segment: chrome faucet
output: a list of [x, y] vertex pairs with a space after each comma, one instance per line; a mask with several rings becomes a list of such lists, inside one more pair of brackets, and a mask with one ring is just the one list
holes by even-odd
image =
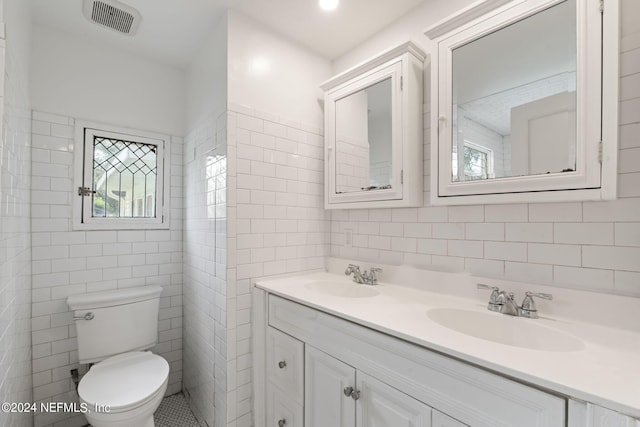
[[365, 271], [361, 272], [359, 266], [351, 264], [349, 264], [345, 271], [345, 275], [349, 276], [349, 275], [353, 274], [353, 281], [360, 284], [377, 285], [377, 278], [376, 273], [384, 271], [380, 268], [372, 267], [369, 272]]
[[498, 304], [500, 307], [500, 313], [509, 315], [514, 316], [519, 316], [519, 308], [517, 304], [514, 299], [514, 293], [508, 293], [504, 291], [499, 291], [497, 299]]
[[477, 284], [478, 289], [492, 290], [489, 302], [487, 307], [489, 310], [512, 316], [520, 316], [534, 319], [539, 317], [533, 297], [536, 297], [550, 300], [553, 298], [551, 294], [526, 292], [525, 297], [523, 301], [522, 306], [518, 306], [514, 298], [514, 294], [510, 292], [501, 291], [498, 287], [490, 286], [483, 284]]

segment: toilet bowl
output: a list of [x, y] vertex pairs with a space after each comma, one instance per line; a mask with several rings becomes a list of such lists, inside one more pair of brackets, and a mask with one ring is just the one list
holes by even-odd
[[159, 301], [162, 288], [157, 286], [144, 287], [70, 296], [67, 300], [68, 307], [73, 310], [78, 342], [78, 362], [93, 364], [78, 384], [78, 396], [88, 422], [94, 427], [154, 427], [153, 414], [159, 406], [167, 388], [170, 364], [163, 358], [148, 351], [157, 344]]
[[78, 387], [78, 393], [81, 403], [85, 404], [88, 411], [85, 416], [93, 427], [154, 427], [153, 414], [160, 404], [166, 390], [168, 382], [169, 366], [165, 359], [150, 352], [130, 352], [111, 357], [93, 366], [82, 379]]

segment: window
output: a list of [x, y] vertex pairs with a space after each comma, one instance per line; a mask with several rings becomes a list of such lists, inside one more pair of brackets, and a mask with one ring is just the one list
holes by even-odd
[[[469, 181], [491, 178], [495, 177], [493, 165], [493, 150], [487, 148], [470, 142], [465, 140], [463, 148], [463, 157], [462, 161], [463, 171], [463, 181]], [[457, 152], [455, 149], [452, 154], [452, 172], [454, 181], [458, 181], [458, 159]]]
[[490, 161], [492, 157], [490, 150], [482, 149], [485, 147], [480, 147], [469, 144], [465, 144], [464, 149], [464, 171], [465, 181], [480, 179], [486, 179], [490, 177]]
[[76, 126], [76, 138], [77, 148], [75, 157], [76, 163], [76, 181], [78, 185], [78, 200], [75, 204], [76, 229], [133, 229], [168, 228], [167, 210], [164, 201], [166, 196], [168, 173], [165, 166], [165, 153], [168, 147], [168, 138], [160, 135], [115, 128], [110, 126], [79, 122]]

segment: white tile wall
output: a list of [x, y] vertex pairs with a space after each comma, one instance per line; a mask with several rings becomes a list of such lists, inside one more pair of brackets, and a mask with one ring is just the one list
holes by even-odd
[[[31, 293], [30, 264], [31, 259], [29, 190], [30, 184], [31, 138], [30, 131], [31, 123], [28, 105], [28, 87], [24, 74], [16, 72], [15, 62], [18, 54], [9, 40], [5, 50], [5, 40], [0, 38], [0, 76], [4, 76], [4, 83], [0, 78], [0, 133], [2, 137], [0, 144], [0, 293], [0, 377], [0, 399], [4, 402], [31, 402], [32, 396], [30, 317]], [[32, 426], [31, 414], [0, 412], [0, 426]]]
[[[33, 291], [32, 297], [33, 395], [35, 401], [76, 401], [77, 396], [69, 371], [79, 367], [81, 372], [86, 371], [86, 366], [79, 366], [74, 326], [65, 298], [73, 294], [155, 284], [163, 287], [158, 324], [160, 341], [153, 351], [167, 359], [171, 367], [167, 394], [177, 393], [182, 387], [182, 312], [182, 139], [172, 137], [170, 154], [171, 170], [170, 201], [171, 213], [169, 230], [95, 231], [73, 231], [71, 227], [71, 212], [73, 172], [74, 119], [54, 114], [34, 111], [32, 117], [33, 149], [31, 202], [33, 209], [32, 227]], [[86, 423], [82, 415], [51, 413], [35, 415], [35, 425], [82, 425]]]
[[226, 189], [226, 112], [216, 120], [204, 124], [188, 133], [184, 146], [184, 192], [185, 196], [184, 243], [184, 351], [184, 391], [189, 397], [190, 404], [201, 424], [211, 426], [224, 425], [226, 420], [227, 358], [227, 290], [226, 270], [227, 248]]
[[[427, 200], [424, 208], [393, 210], [391, 216], [374, 210], [336, 211], [332, 212], [331, 256], [375, 262], [416, 264], [451, 269], [489, 276], [640, 297], [640, 165], [640, 46], [637, 42], [640, 24], [636, 19], [633, 28], [623, 28], [621, 62], [621, 70], [619, 200], [607, 202], [489, 205], [454, 207], [430, 207]], [[353, 247], [344, 246], [344, 234], [347, 229], [353, 230]], [[425, 132], [425, 165], [429, 163], [429, 128]], [[622, 1], [622, 14], [632, 5], [629, 1]], [[428, 107], [425, 107], [425, 125], [429, 124]], [[429, 172], [426, 167], [425, 180], [428, 189]]]
[[227, 383], [228, 389], [226, 422], [228, 427], [247, 427], [252, 425], [251, 404], [251, 280], [259, 277], [324, 268], [324, 262], [329, 250], [329, 214], [323, 210], [323, 138], [321, 129], [299, 123], [271, 114], [238, 105], [231, 105], [227, 115], [228, 151], [228, 216], [227, 305]]

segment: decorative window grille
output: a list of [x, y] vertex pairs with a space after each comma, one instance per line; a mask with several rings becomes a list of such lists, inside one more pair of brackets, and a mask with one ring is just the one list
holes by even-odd
[[92, 217], [145, 218], [156, 218], [155, 204], [156, 196], [157, 170], [157, 146], [152, 144], [146, 144], [109, 138], [94, 135], [93, 142], [93, 178]]
[[82, 153], [76, 154], [76, 160], [81, 163], [81, 183], [77, 192], [81, 201], [79, 205], [79, 228], [92, 229], [111, 229], [164, 228], [168, 225], [164, 203], [164, 189], [169, 187], [166, 184], [164, 151], [168, 139], [158, 136], [141, 133], [136, 135], [84, 126], [76, 131], [82, 138]]

